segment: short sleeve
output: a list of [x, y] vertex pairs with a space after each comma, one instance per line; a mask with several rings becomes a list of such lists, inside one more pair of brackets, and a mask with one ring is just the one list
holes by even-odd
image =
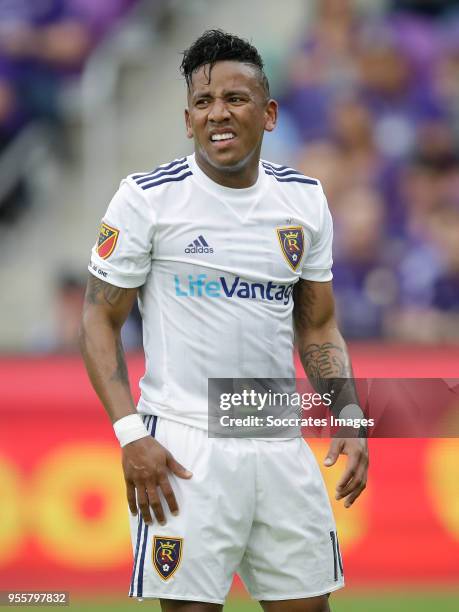
[[321, 198], [320, 207], [321, 217], [319, 230], [312, 235], [312, 243], [304, 261], [301, 278], [307, 280], [323, 282], [329, 281], [334, 277], [331, 270], [333, 261], [332, 256], [333, 230], [333, 224], [331, 215], [325, 195], [321, 189]]
[[139, 287], [144, 284], [151, 267], [152, 257], [152, 245], [155, 223], [153, 209], [143, 195], [126, 179], [121, 184], [119, 189], [111, 201], [102, 221], [97, 240], [92, 250], [90, 263], [88, 269], [95, 276], [111, 284], [125, 288], [132, 288]]

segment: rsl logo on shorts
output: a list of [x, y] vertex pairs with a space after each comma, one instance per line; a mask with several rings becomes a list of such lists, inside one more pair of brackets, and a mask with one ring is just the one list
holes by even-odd
[[160, 537], [154, 536], [152, 551], [153, 560], [153, 564], [157, 572], [163, 580], [168, 580], [175, 572], [178, 568], [180, 564], [182, 556], [183, 540], [182, 538]]
[[110, 226], [105, 223], [102, 223], [97, 241], [96, 250], [99, 256], [103, 259], [107, 259], [112, 253], [115, 248], [118, 238], [119, 234], [119, 230]]
[[304, 250], [304, 236], [303, 229], [300, 225], [299, 227], [293, 227], [277, 228], [277, 234], [283, 255], [290, 267], [295, 271], [297, 270], [302, 258]]

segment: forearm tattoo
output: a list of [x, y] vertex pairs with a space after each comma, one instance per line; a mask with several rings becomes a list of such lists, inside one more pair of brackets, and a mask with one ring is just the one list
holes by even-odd
[[330, 409], [335, 415], [339, 415], [342, 408], [349, 404], [358, 403], [351, 365], [345, 348], [327, 341], [321, 345], [312, 343], [300, 351], [300, 356], [307, 375], [315, 390], [322, 394], [330, 394], [333, 400]]
[[126, 294], [128, 290], [112, 285], [94, 277], [90, 277], [88, 281], [85, 299], [90, 304], [102, 305], [106, 303], [113, 306]]
[[352, 373], [347, 355], [343, 348], [330, 342], [327, 342], [320, 345], [313, 343], [308, 345], [301, 350], [301, 359], [307, 374], [311, 381], [323, 378], [347, 378], [352, 376]]

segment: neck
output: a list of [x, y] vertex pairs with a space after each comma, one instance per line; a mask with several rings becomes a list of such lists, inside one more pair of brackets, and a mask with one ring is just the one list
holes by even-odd
[[246, 159], [236, 166], [219, 168], [214, 166], [197, 151], [195, 153], [195, 159], [198, 166], [212, 181], [225, 187], [240, 189], [251, 187], [257, 182], [259, 171], [259, 154], [251, 156], [254, 159]]

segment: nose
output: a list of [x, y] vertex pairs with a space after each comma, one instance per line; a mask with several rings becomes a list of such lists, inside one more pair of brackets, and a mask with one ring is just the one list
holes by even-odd
[[230, 114], [227, 106], [224, 100], [220, 99], [221, 98], [216, 98], [213, 103], [209, 112], [208, 119], [215, 122], [221, 122], [229, 118]]

